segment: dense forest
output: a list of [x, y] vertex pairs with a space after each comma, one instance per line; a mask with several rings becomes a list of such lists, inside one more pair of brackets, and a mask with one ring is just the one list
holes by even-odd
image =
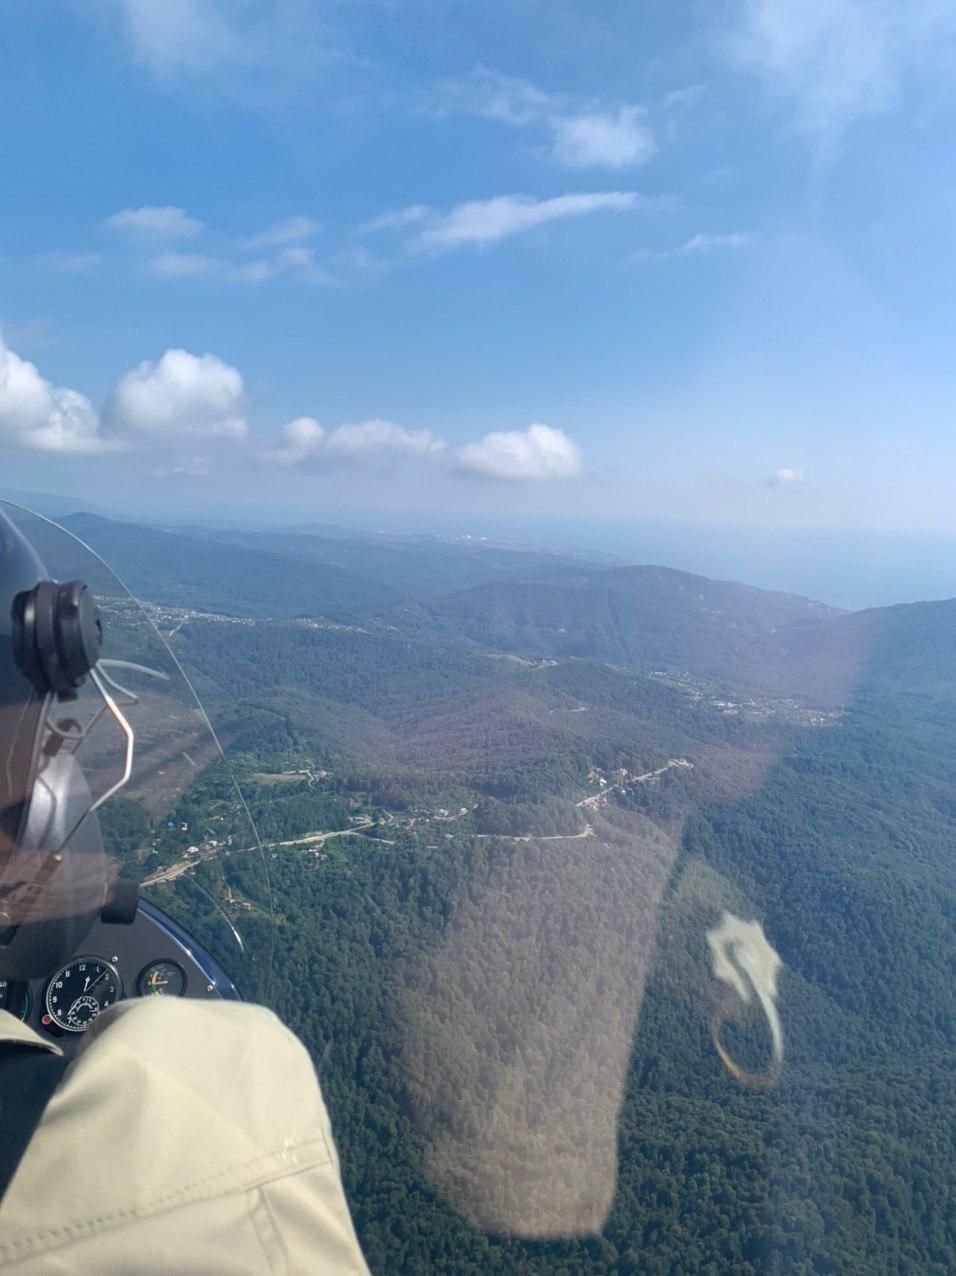
[[[196, 597], [184, 597], [174, 570], [157, 578], [154, 615], [205, 701], [230, 758], [181, 795], [174, 819], [156, 822], [134, 792], [103, 811], [110, 843], [130, 874], [175, 865], [195, 837], [196, 863], [153, 895], [212, 941], [230, 941], [210, 900], [219, 900], [247, 945], [243, 992], [269, 1002], [310, 1048], [329, 1104], [356, 1226], [373, 1272], [428, 1273], [941, 1273], [956, 1269], [951, 1205], [956, 1121], [953, 1060], [953, 846], [956, 835], [956, 632], [949, 603], [845, 615], [799, 600], [665, 573], [494, 552], [495, 561], [435, 545], [351, 543], [307, 533], [290, 543], [225, 534], [196, 556]], [[220, 554], [255, 556], [249, 598], [218, 619], [219, 595], [196, 601]], [[355, 573], [366, 571], [339, 612], [312, 602], [327, 569]], [[729, 921], [760, 942], [727, 947], [729, 973], [720, 974], [714, 938]], [[363, 582], [390, 572], [394, 589], [361, 615]], [[146, 579], [158, 532], [147, 531], [128, 551]], [[232, 775], [259, 830], [261, 854], [246, 833]], [[277, 579], [255, 555], [283, 558], [287, 574]], [[311, 580], [291, 613], [293, 580]], [[423, 586], [434, 562], [443, 588]]]
[[[283, 856], [269, 864], [279, 912], [268, 998], [314, 1053], [334, 1119], [356, 1221], [373, 1270], [415, 1272], [950, 1271], [954, 1254], [949, 1210], [956, 1108], [952, 1068], [952, 931], [947, 923], [953, 815], [942, 808], [944, 761], [927, 774], [926, 756], [860, 721], [842, 725], [823, 747], [840, 766], [811, 791], [803, 781], [820, 744], [782, 759], [759, 794], [740, 803], [703, 806], [687, 821], [679, 853], [667, 869], [646, 990], [637, 1015], [627, 989], [643, 972], [632, 918], [648, 856], [635, 863], [636, 846], [647, 842], [626, 812], [599, 817], [601, 842], [456, 838], [434, 849], [412, 834], [394, 838], [386, 851], [366, 842], [314, 864]], [[527, 1035], [520, 1068], [542, 1082], [548, 1124], [566, 1117], [597, 1183], [610, 1191], [610, 1211], [598, 1234], [575, 1240], [508, 1239], [468, 1220], [476, 1200], [435, 1172], [434, 1148], [456, 1128], [466, 1163], [488, 1154], [481, 1116], [503, 1111], [490, 1083], [505, 1065], [496, 1053], [536, 1000], [550, 1009], [548, 1033]], [[786, 961], [780, 1005], [786, 1028], [786, 1064], [777, 1086], [757, 1091], [738, 1085], [718, 1061], [707, 1031], [709, 982], [703, 934], [724, 906], [756, 913]], [[619, 1111], [568, 1072], [569, 1065], [622, 1083]], [[739, 1057], [765, 1051], [759, 1024], [742, 1023], [730, 1038]], [[628, 1046], [620, 1079], [594, 1044], [615, 1034]], [[910, 814], [888, 819], [887, 784], [906, 788]], [[590, 1142], [610, 1131], [612, 1178]], [[574, 961], [561, 996], [560, 953], [574, 939]], [[495, 1191], [527, 1203], [523, 1183], [506, 1179]], [[451, 1094], [435, 1093], [435, 1058]], [[918, 851], [903, 873], [897, 860], [907, 846]], [[519, 987], [506, 977], [520, 961]], [[461, 951], [481, 972], [472, 978]]]

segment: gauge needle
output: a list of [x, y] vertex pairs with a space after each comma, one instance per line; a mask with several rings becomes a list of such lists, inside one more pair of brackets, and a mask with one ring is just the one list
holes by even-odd
[[84, 989], [84, 993], [87, 995], [109, 974], [109, 970], [104, 970], [97, 978], [93, 980], [92, 984], [88, 984]]

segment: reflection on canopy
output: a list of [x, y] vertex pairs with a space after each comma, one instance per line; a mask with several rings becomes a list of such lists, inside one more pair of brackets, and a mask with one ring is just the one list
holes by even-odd
[[[431, 1184], [469, 1221], [489, 1232], [540, 1239], [601, 1233], [614, 1200], [617, 1180], [619, 1121], [648, 979], [652, 972], [683, 989], [684, 1006], [732, 1076], [743, 1086], [762, 1089], [778, 1080], [783, 1064], [783, 1028], [777, 1002], [781, 961], [744, 893], [700, 861], [681, 859], [685, 821], [700, 800], [729, 804], [759, 790], [792, 737], [786, 730], [706, 739], [694, 747], [694, 763], [684, 757], [612, 784], [576, 805], [588, 807], [588, 826], [577, 836], [492, 836], [475, 854], [441, 940], [418, 961], [405, 965], [399, 978], [404, 1074]], [[863, 647], [855, 630], [846, 641], [811, 650], [802, 667], [789, 670], [786, 681], [818, 686], [820, 714], [805, 714], [806, 722], [828, 722], [849, 698]], [[615, 798], [672, 774], [682, 787], [674, 801], [646, 814], [615, 804]], [[731, 1027], [742, 1064], [721, 1037]]]

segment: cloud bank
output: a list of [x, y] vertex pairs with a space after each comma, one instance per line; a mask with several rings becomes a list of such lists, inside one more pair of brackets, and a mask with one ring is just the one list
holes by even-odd
[[410, 430], [383, 419], [341, 425], [328, 431], [313, 417], [300, 417], [288, 423], [280, 433], [278, 444], [265, 458], [285, 466], [319, 470], [342, 464], [358, 467], [390, 467], [401, 461], [441, 463], [460, 476], [490, 480], [537, 482], [578, 477], [582, 471], [582, 455], [577, 445], [559, 429], [536, 423], [524, 431], [491, 432], [475, 442], [454, 447], [428, 430]]
[[288, 423], [281, 431], [278, 446], [267, 454], [267, 458], [287, 466], [301, 466], [307, 468], [327, 468], [336, 464], [371, 465], [390, 465], [402, 459], [428, 460], [442, 454], [448, 444], [427, 430], [408, 430], [390, 421], [378, 418], [358, 423], [345, 423], [328, 431], [313, 417], [300, 417]]
[[[396, 265], [396, 260], [373, 256], [359, 240], [366, 235], [396, 233], [406, 261], [461, 248], [492, 245], [549, 223], [596, 213], [670, 206], [668, 197], [647, 197], [630, 190], [567, 193], [541, 198], [514, 193], [467, 201], [443, 209], [420, 203], [386, 211], [352, 228], [344, 247], [326, 252], [320, 262], [313, 241], [324, 228], [307, 214], [291, 215], [247, 236], [228, 236], [174, 205], [161, 205], [122, 209], [100, 224], [124, 236], [123, 259], [133, 243], [140, 268], [157, 280], [260, 285], [286, 276], [311, 285], [331, 286], [347, 282], [347, 278]], [[595, 116], [582, 117], [561, 132], [560, 145], [568, 154], [600, 145], [623, 155], [631, 145], [627, 125], [629, 107], [608, 130]], [[100, 252], [55, 250], [40, 255], [39, 262], [64, 273], [83, 274], [98, 269], [105, 261]], [[220, 241], [214, 253], [195, 241], [200, 235]]]
[[526, 430], [492, 432], [476, 441], [455, 446], [430, 430], [407, 428], [383, 418], [344, 423], [327, 430], [313, 416], [301, 416], [285, 424], [271, 448], [255, 444], [247, 420], [248, 400], [240, 371], [212, 354], [195, 355], [179, 348], [169, 349], [157, 360], [144, 360], [119, 379], [99, 416], [88, 399], [73, 389], [54, 386], [35, 366], [9, 349], [0, 335], [0, 450], [86, 454], [118, 452], [155, 458], [150, 472], [156, 477], [203, 477], [213, 465], [205, 450], [231, 448], [255, 463], [315, 473], [345, 467], [368, 471], [402, 465], [439, 466], [447, 474], [492, 480], [536, 482], [577, 477], [582, 471], [581, 450], [564, 432], [548, 425], [533, 424]]

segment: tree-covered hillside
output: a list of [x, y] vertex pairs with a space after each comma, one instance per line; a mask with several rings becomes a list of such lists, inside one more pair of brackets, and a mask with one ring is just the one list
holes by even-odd
[[118, 523], [92, 515], [75, 514], [65, 524], [107, 560], [134, 595], [171, 606], [262, 619], [308, 618], [356, 625], [385, 635], [398, 633], [427, 642], [468, 642], [480, 648], [535, 659], [582, 659], [696, 675], [729, 689], [840, 699], [844, 689], [836, 669], [821, 690], [817, 677], [815, 642], [787, 643], [788, 627], [837, 619], [839, 614], [812, 600], [650, 566], [615, 567], [544, 553], [438, 542], [427, 538], [332, 538], [300, 533], [183, 532]]
[[[940, 758], [859, 714], [782, 756], [758, 792], [737, 802], [704, 804], [689, 818], [661, 900], [646, 992], [636, 1014], [629, 988], [641, 974], [640, 932], [626, 928], [643, 910], [641, 836], [627, 811], [594, 815], [592, 839], [533, 841], [393, 832], [389, 845], [353, 842], [317, 864], [288, 856], [273, 862], [273, 886], [281, 911], [274, 961], [274, 1003], [313, 1050], [329, 1098], [356, 1220], [374, 1271], [553, 1273], [729, 1271], [947, 1272], [954, 1255], [949, 1209], [953, 1131], [951, 861], [956, 824], [945, 803], [953, 754]], [[511, 1107], [494, 1080], [514, 1073], [513, 1034], [525, 1038], [518, 1073], [542, 1107], [533, 1127], [550, 1150], [555, 1124], [572, 1118], [573, 1153], [611, 1131], [610, 1161], [582, 1159], [595, 1177], [584, 1190], [610, 1188], [610, 1213], [599, 1235], [575, 1240], [511, 1240], [467, 1221], [475, 1198], [436, 1169], [435, 1154], [453, 1135], [461, 1164], [485, 1166]], [[719, 1063], [708, 1033], [712, 991], [705, 935], [724, 907], [758, 917], [784, 962], [779, 1005], [785, 1032], [785, 1063], [777, 1084], [762, 1090], [739, 1085]], [[732, 1052], [761, 1069], [766, 1048], [759, 1020], [723, 1030]], [[609, 1065], [603, 1048], [611, 1035], [628, 1043], [623, 1077]], [[530, 1209], [523, 1181], [505, 1180], [496, 1191]], [[614, 1079], [623, 1083], [615, 1121]]]
[[361, 534], [340, 529], [302, 530], [277, 532], [212, 531], [208, 528], [193, 528], [191, 534], [231, 545], [247, 546], [335, 566], [394, 589], [396, 582], [409, 598], [425, 599], [476, 585], [551, 572], [580, 570], [581, 563], [565, 555], [518, 548], [500, 547], [480, 541], [445, 540], [436, 537]]
[[[186, 914], [198, 926], [217, 925], [202, 889], [216, 889], [272, 980], [248, 988], [269, 1000], [310, 1048], [329, 1104], [354, 1217], [373, 1272], [585, 1275], [604, 1273], [946, 1273], [956, 1266], [951, 1214], [954, 1107], [953, 846], [956, 841], [956, 645], [950, 603], [841, 615], [800, 600], [658, 571], [549, 563], [491, 583], [390, 603], [356, 623], [334, 622], [327, 612], [279, 617], [273, 581], [240, 622], [198, 614], [216, 607], [162, 601], [152, 612], [198, 688], [227, 747], [264, 842], [272, 905], [250, 854], [202, 843], [195, 864], [180, 864]], [[132, 797], [103, 817], [126, 871], [177, 868], [178, 824], [157, 831]], [[216, 788], [185, 794], [180, 815], [192, 831]], [[278, 557], [307, 592], [310, 564], [284, 551]], [[249, 554], [271, 554], [254, 544], [210, 548]]]
[[65, 519], [65, 526], [102, 556], [136, 597], [232, 615], [322, 616], [347, 622], [382, 609], [402, 596], [395, 588], [318, 561], [304, 563], [301, 558], [254, 547], [234, 546], [175, 531], [142, 527], [78, 513]]
[[552, 573], [550, 577], [483, 585], [435, 599], [423, 607], [418, 623], [420, 631], [471, 639], [483, 645], [536, 657], [591, 658], [618, 664], [688, 670], [738, 686], [766, 685], [768, 672], [777, 676], [773, 641], [778, 629], [793, 622], [835, 614], [819, 603], [654, 566]]

